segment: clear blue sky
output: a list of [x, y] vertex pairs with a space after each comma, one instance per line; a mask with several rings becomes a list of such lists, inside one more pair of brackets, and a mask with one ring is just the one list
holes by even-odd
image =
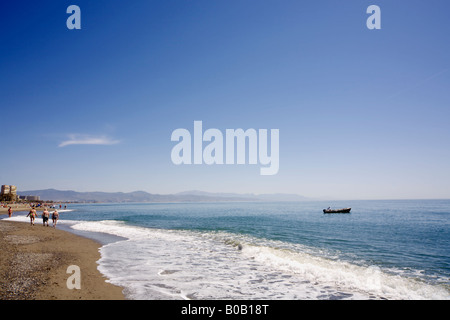
[[[81, 191], [129, 191], [142, 190], [154, 193], [171, 193], [194, 189], [214, 192], [295, 193], [310, 197], [327, 197], [347, 199], [412, 198], [450, 198], [450, 5], [448, 1], [383, 0], [313, 1], [262, 0], [82, 1], [18, 1], [0, 4], [0, 100], [2, 131], [0, 184], [16, 184], [19, 190], [52, 188]], [[204, 128], [280, 129], [280, 169], [276, 176], [259, 175], [260, 165], [173, 165], [170, 155], [174, 142], [170, 141], [172, 130], [186, 128], [193, 132], [193, 120], [202, 120]], [[72, 4], [81, 7], [81, 31], [66, 28], [67, 7]], [[372, 4], [381, 7], [381, 30], [368, 30], [366, 8]]]

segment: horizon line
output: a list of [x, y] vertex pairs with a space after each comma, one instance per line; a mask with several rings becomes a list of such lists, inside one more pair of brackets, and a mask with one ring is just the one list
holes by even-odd
[[[392, 200], [450, 200], [450, 198], [383, 198], [376, 198], [372, 199], [368, 198], [334, 198], [312, 197], [304, 196], [300, 194], [294, 193], [284, 193], [280, 192], [266, 193], [253, 193], [249, 192], [245, 193], [229, 192], [213, 192], [198, 190], [189, 190], [170, 193], [153, 193], [148, 191], [142, 190], [128, 191], [87, 191], [65, 190], [51, 188], [46, 189], [26, 190], [21, 192], [45, 191], [50, 190], [65, 192], [88, 193], [120, 193], [127, 194], [139, 192], [142, 192], [153, 195], [176, 195], [180, 193], [186, 193], [186, 195], [196, 195], [187, 193], [190, 192], [202, 192], [207, 193], [213, 195], [225, 194], [229, 194], [242, 196], [246, 196], [279, 195], [288, 195], [302, 197], [306, 200], [302, 201], [378, 201], [385, 200], [383, 201]], [[17, 191], [17, 195], [21, 193], [20, 191]], [[287, 201], [296, 201], [294, 200], [284, 200]], [[298, 200], [299, 202], [302, 200]]]

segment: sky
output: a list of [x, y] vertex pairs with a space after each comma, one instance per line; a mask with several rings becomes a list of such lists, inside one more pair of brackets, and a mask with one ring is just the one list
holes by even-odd
[[[0, 184], [15, 184], [19, 191], [53, 188], [61, 190], [123, 192], [140, 190], [162, 194], [192, 190], [245, 193], [293, 193], [313, 198], [354, 199], [405, 199], [450, 198], [450, 30], [448, 1], [322, 0], [271, 0], [65, 1], [17, 1], [0, 3], [0, 103], [2, 131]], [[216, 128], [225, 135], [227, 129], [279, 129], [279, 171], [273, 175], [260, 175], [261, 164], [173, 164], [171, 150], [178, 143], [171, 140], [172, 131], [183, 127], [193, 135], [195, 121], [202, 121], [203, 129]], [[378, 5], [381, 11], [381, 29], [369, 29], [365, 23], [371, 15], [365, 12], [370, 5]], [[81, 9], [81, 29], [69, 29], [66, 23], [71, 14], [65, 11], [72, 4]]]

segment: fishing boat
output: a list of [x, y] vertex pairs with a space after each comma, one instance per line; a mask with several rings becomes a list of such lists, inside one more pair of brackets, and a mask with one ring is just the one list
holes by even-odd
[[326, 209], [323, 209], [323, 213], [325, 214], [332, 213], [350, 213], [351, 209], [351, 208], [334, 209], [329, 209], [330, 208]]

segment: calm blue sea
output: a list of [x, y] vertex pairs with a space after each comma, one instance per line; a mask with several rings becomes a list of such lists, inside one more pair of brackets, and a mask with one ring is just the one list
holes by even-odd
[[[171, 203], [153, 204], [70, 204], [67, 211], [60, 212], [60, 223], [78, 232], [98, 232], [119, 237], [107, 241], [101, 249], [102, 256], [98, 267], [113, 283], [124, 287], [129, 299], [450, 299], [450, 200], [389, 200], [391, 201], [273, 202]], [[323, 214], [321, 209], [329, 207], [352, 207], [351, 214]]]

